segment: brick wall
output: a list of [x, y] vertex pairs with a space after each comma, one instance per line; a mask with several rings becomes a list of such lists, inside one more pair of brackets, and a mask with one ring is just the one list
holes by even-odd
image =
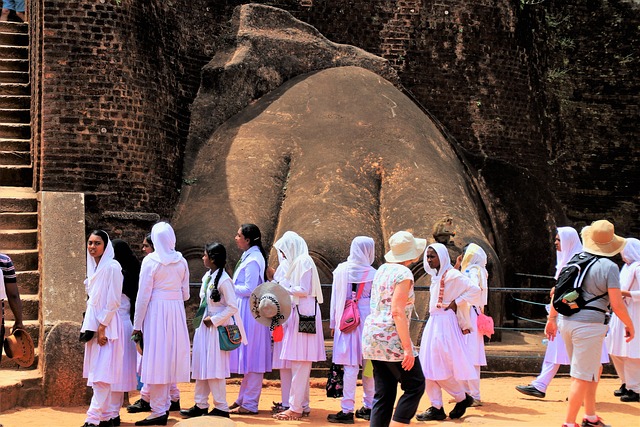
[[[390, 60], [397, 68], [403, 85], [444, 125], [479, 170], [479, 179], [486, 183], [499, 181], [482, 175], [484, 159], [506, 162], [521, 172], [523, 187], [513, 190], [508, 185], [487, 189], [495, 204], [518, 197], [501, 197], [509, 190], [530, 198], [543, 193], [526, 191], [526, 186], [546, 186], [563, 204], [572, 224], [581, 224], [602, 216], [612, 217], [623, 234], [640, 231], [638, 180], [638, 52], [638, 5], [632, 1], [574, 0], [522, 6], [518, 0], [277, 0], [256, 2], [280, 7], [311, 24], [332, 41], [356, 45]], [[181, 183], [181, 160], [189, 124], [189, 107], [198, 89], [200, 68], [212, 57], [235, 6], [246, 1], [182, 0], [168, 1], [106, 0], [30, 0], [33, 16], [47, 17], [31, 26], [33, 60], [42, 66], [42, 77], [32, 75], [36, 98], [34, 122], [42, 133], [35, 146], [38, 184], [41, 189], [83, 191], [88, 194], [91, 224], [112, 224], [100, 214], [106, 210], [150, 212], [169, 218]], [[150, 224], [132, 226], [129, 231], [114, 223], [124, 234], [137, 235]], [[497, 216], [507, 217], [520, 206], [505, 205]], [[547, 200], [527, 200], [527, 205], [546, 204]]]

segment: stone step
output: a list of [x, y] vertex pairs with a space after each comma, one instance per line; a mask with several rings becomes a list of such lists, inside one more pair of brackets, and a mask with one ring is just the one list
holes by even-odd
[[17, 272], [22, 271], [38, 271], [38, 249], [22, 250], [4, 250], [3, 248], [3, 253], [9, 256], [13, 260], [14, 267]]
[[26, 187], [32, 185], [33, 173], [31, 166], [0, 166], [0, 185], [5, 186]]
[[31, 187], [22, 187], [0, 186], [0, 212], [37, 212], [37, 195]]
[[24, 34], [28, 34], [28, 23], [19, 22], [5, 21], [0, 23], [0, 31], [2, 32], [19, 33]]
[[0, 58], [0, 71], [18, 71], [29, 72], [29, 61], [26, 59], [12, 59]]
[[28, 83], [0, 83], [0, 95], [25, 95], [30, 96], [30, 88]]
[[0, 212], [0, 229], [20, 230], [21, 229], [37, 229], [38, 223], [38, 218], [36, 212]]
[[[18, 151], [30, 151], [30, 139], [20, 139], [4, 138], [0, 138], [0, 150], [4, 150], [9, 151], [13, 150]], [[2, 98], [0, 95], [0, 103]]]
[[[32, 339], [35, 347], [38, 347], [40, 333], [40, 323], [38, 319], [32, 320], [27, 320], [23, 319], [23, 323], [27, 332], [28, 332]], [[13, 326], [14, 322], [13, 320], [6, 320], [5, 325], [6, 331], [5, 335], [9, 334]], [[5, 312], [11, 311], [8, 307], [8, 303], [5, 301]]]
[[[39, 298], [37, 294], [21, 294], [23, 319], [23, 323], [29, 320], [38, 321], [39, 305]], [[13, 320], [15, 319], [11, 310], [7, 304], [5, 304], [5, 320]]]
[[39, 286], [39, 271], [16, 271], [17, 280], [19, 292], [22, 294], [38, 294]]
[[30, 139], [31, 135], [31, 127], [29, 123], [4, 123], [0, 122], [0, 138], [11, 139]]
[[[22, 368], [17, 368], [15, 363], [11, 362], [12, 364], [11, 368], [3, 368], [0, 372], [1, 381], [0, 382], [0, 396], [3, 396], [0, 400], [0, 413], [18, 406], [28, 407], [31, 406], [41, 406], [44, 402], [42, 394], [42, 376], [39, 370], [35, 369], [26, 370]], [[2, 366], [5, 362], [5, 356], [2, 360]], [[38, 354], [36, 349], [36, 361], [38, 358]]]
[[32, 229], [28, 230], [0, 230], [0, 247], [4, 249], [11, 249], [15, 250], [24, 249], [32, 249], [37, 248], [37, 229]]
[[23, 109], [9, 108], [7, 109], [0, 109], [0, 123], [23, 123], [27, 124], [30, 123], [30, 109]]
[[31, 153], [28, 151], [17, 151], [13, 150], [9, 151], [0, 151], [0, 165], [16, 165], [31, 166]]
[[26, 46], [30, 45], [29, 44], [29, 38], [28, 34], [16, 32], [5, 30], [0, 30], [0, 44], [3, 45]]
[[28, 59], [28, 46], [4, 45], [0, 45], [0, 57], [4, 58], [17, 59]]
[[29, 73], [24, 71], [6, 71], [0, 70], [0, 83], [29, 83]]
[[31, 99], [29, 95], [0, 95], [0, 108], [9, 108], [30, 109], [30, 103]]

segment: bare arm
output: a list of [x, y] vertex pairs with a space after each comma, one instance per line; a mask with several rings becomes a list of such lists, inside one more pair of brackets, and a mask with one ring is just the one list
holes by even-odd
[[635, 336], [635, 331], [633, 323], [629, 315], [625, 305], [622, 299], [622, 293], [620, 289], [608, 288], [608, 293], [611, 307], [616, 316], [622, 321], [625, 326], [625, 334], [626, 342], [630, 342]]
[[391, 302], [392, 316], [403, 348], [404, 356], [402, 363], [402, 368], [407, 371], [411, 370], [415, 361], [413, 353], [413, 345], [410, 338], [408, 321], [406, 315], [405, 310], [410, 290], [412, 285], [412, 281], [408, 279], [401, 282], [395, 287]]
[[7, 295], [9, 305], [14, 315], [15, 321], [12, 330], [13, 332], [17, 329], [24, 329], [22, 308], [22, 304], [18, 288], [17, 283], [5, 283], [5, 287]]

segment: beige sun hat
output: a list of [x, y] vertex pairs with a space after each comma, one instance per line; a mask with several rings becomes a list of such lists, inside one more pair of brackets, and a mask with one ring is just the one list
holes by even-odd
[[284, 323], [289, 317], [291, 313], [291, 298], [287, 290], [276, 282], [265, 282], [257, 287], [251, 294], [250, 305], [252, 314], [256, 321], [272, 329]]
[[4, 345], [5, 354], [20, 366], [24, 367], [28, 367], [32, 365], [35, 357], [34, 348], [34, 343], [30, 335], [24, 330], [20, 329], [16, 329], [12, 334], [5, 338]]
[[606, 220], [599, 220], [593, 222], [590, 226], [584, 227], [581, 232], [581, 236], [583, 241], [583, 251], [600, 256], [610, 257], [615, 255], [623, 249], [626, 243], [625, 239], [614, 234], [614, 225], [610, 222]]
[[416, 238], [408, 231], [399, 231], [389, 238], [390, 251], [385, 254], [385, 260], [388, 262], [398, 263], [419, 258], [424, 251], [427, 243], [426, 239]]

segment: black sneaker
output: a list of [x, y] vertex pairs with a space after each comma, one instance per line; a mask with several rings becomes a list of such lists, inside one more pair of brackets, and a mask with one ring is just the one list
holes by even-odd
[[101, 421], [98, 426], [99, 427], [114, 427], [113, 421], [112, 420], [114, 419], [110, 419], [110, 420]]
[[597, 422], [592, 422], [585, 418], [583, 420], [581, 424], [581, 427], [611, 427], [610, 425], [606, 425], [600, 417], [599, 416]]
[[195, 405], [194, 406], [188, 409], [184, 410], [180, 410], [180, 414], [185, 417], [196, 417], [206, 415], [208, 411], [207, 407], [203, 409], [198, 407], [199, 406]]
[[116, 416], [118, 417], [113, 418], [110, 420], [113, 424], [114, 427], [119, 427], [121, 425], [121, 421], [120, 416]]
[[230, 416], [229, 412], [220, 410], [221, 409], [214, 408], [212, 411], [207, 414], [207, 415], [212, 416], [216, 416], [221, 417], [230, 418]]
[[417, 415], [416, 419], [420, 421], [427, 421], [436, 420], [438, 421], [445, 420], [447, 416], [446, 415], [443, 408], [438, 409], [432, 406], [427, 410]]
[[465, 394], [465, 399], [459, 402], [455, 405], [453, 410], [449, 414], [450, 419], [457, 419], [462, 417], [466, 411], [467, 408], [473, 404], [473, 397], [468, 394]]
[[533, 386], [532, 385], [522, 386], [519, 385], [515, 387], [517, 391], [526, 395], [539, 398], [544, 398], [546, 395], [546, 393], [540, 391]]
[[176, 401], [171, 401], [169, 411], [179, 411], [181, 410], [180, 405], [180, 401], [179, 399]]
[[150, 403], [141, 398], [138, 400], [133, 404], [128, 406], [127, 408], [127, 412], [132, 413], [146, 412], [150, 412], [151, 410]]
[[369, 421], [370, 420], [371, 410], [370, 408], [367, 408], [363, 406], [355, 412], [355, 417]]
[[341, 411], [336, 414], [330, 414], [327, 416], [327, 420], [331, 423], [354, 424], [354, 415], [352, 412], [348, 413], [343, 413], [345, 412]]
[[624, 383], [620, 386], [621, 387], [613, 392], [613, 393], [615, 397], [620, 397], [626, 395], [628, 391], [626, 388], [626, 383]]
[[631, 390], [627, 390], [627, 394], [624, 395], [619, 398], [623, 402], [639, 402], [640, 400], [640, 394], [635, 392]]

